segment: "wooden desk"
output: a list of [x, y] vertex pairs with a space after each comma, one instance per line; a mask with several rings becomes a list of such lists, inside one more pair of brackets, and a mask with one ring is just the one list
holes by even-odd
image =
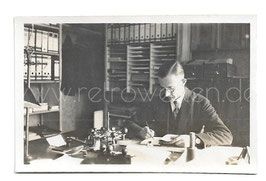
[[[131, 164], [110, 165], [106, 164], [105, 165], [93, 164], [80, 164], [84, 159], [79, 157], [77, 158], [66, 155], [59, 157], [57, 155], [51, 154], [47, 149], [41, 154], [50, 154], [50, 159], [48, 156], [32, 161], [28, 168], [31, 168], [35, 171], [43, 172], [41, 171], [52, 172], [56, 171], [63, 172], [77, 172], [75, 171], [84, 172], [154, 172], [192, 172], [225, 173], [256, 173], [251, 154], [251, 164], [243, 163], [239, 165], [225, 165], [229, 157], [238, 157], [243, 149], [239, 147], [220, 146], [207, 148], [202, 150], [195, 150], [195, 159], [189, 162], [186, 161], [186, 150], [174, 147], [167, 147], [155, 146], [149, 147], [145, 145], [140, 145], [138, 141], [129, 140], [126, 144], [128, 150], [128, 154], [132, 155]], [[169, 162], [166, 166], [165, 160], [171, 153], [171, 151], [178, 152], [181, 154], [180, 158], [174, 162]]]

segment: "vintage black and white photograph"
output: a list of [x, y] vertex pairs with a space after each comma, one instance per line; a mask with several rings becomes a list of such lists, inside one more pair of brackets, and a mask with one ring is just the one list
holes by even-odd
[[254, 173], [256, 162], [256, 140], [254, 136], [256, 120], [252, 118], [252, 97], [250, 92], [251, 78], [252, 43], [255, 25], [252, 16], [213, 17], [210, 19], [205, 17], [153, 16], [149, 17], [96, 18], [38, 18], [22, 17], [15, 19], [16, 51], [16, 62], [19, 72], [16, 76], [16, 85], [21, 88], [16, 93], [18, 104], [16, 108], [16, 171], [21, 172], [158, 172], [208, 173]]

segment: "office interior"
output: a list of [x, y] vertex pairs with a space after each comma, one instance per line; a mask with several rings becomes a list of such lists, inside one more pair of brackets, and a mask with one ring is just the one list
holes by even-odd
[[[250, 76], [250, 24], [230, 23], [203, 23], [199, 24], [153, 23], [145, 23], [125, 24], [121, 23], [105, 24], [95, 24], [85, 23], [83, 24], [24, 24], [24, 38], [32, 42], [25, 43], [25, 47], [31, 47], [34, 52], [31, 60], [36, 63], [30, 65], [31, 71], [28, 77], [27, 72], [27, 64], [25, 64], [24, 82], [27, 83], [27, 76], [30, 80], [30, 87], [41, 108], [29, 109], [29, 118], [28, 123], [29, 129], [28, 140], [29, 151], [32, 155], [36, 151], [33, 145], [48, 136], [59, 134], [66, 134], [81, 139], [85, 139], [93, 127], [103, 127], [116, 130], [121, 129], [126, 121], [134, 121], [141, 125], [148, 123], [150, 127], [163, 127], [164, 121], [151, 120], [149, 116], [150, 107], [148, 99], [143, 99], [148, 95], [159, 96], [159, 93], [153, 90], [160, 90], [157, 74], [159, 66], [166, 60], [179, 60], [183, 65], [187, 81], [186, 86], [208, 98], [225, 124], [231, 131], [234, 137], [232, 146], [250, 146], [250, 109], [249, 98]], [[27, 111], [25, 111], [24, 120], [26, 126]], [[143, 60], [138, 66], [135, 60]]]

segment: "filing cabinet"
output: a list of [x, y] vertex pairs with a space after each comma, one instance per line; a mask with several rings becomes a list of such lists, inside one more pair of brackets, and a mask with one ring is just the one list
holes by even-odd
[[224, 63], [220, 63], [218, 64], [205, 64], [204, 67], [204, 77], [211, 78], [222, 78], [233, 77], [235, 75], [236, 71], [236, 69], [235, 65], [231, 64]]

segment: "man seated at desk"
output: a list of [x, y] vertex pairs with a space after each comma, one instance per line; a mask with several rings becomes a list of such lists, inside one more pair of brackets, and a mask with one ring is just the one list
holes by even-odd
[[[171, 62], [161, 66], [158, 73], [160, 86], [165, 89], [165, 95], [168, 99], [168, 102], [162, 99], [158, 102], [151, 102], [152, 108], [151, 116], [154, 120], [159, 121], [159, 119], [168, 125], [166, 134], [170, 133], [180, 135], [175, 140], [175, 145], [180, 146], [184, 146], [189, 145], [189, 132], [196, 132], [196, 147], [200, 149], [207, 147], [219, 145], [231, 145], [233, 137], [229, 129], [225, 125], [218, 115], [208, 99], [205, 97], [190, 90], [185, 86], [186, 80], [184, 77], [184, 71], [182, 65], [178, 62]], [[130, 131], [135, 133], [136, 136], [142, 139], [146, 139], [154, 136], [158, 130], [154, 129], [155, 132], [147, 126], [142, 127], [133, 122], [129, 122], [127, 126]]]

